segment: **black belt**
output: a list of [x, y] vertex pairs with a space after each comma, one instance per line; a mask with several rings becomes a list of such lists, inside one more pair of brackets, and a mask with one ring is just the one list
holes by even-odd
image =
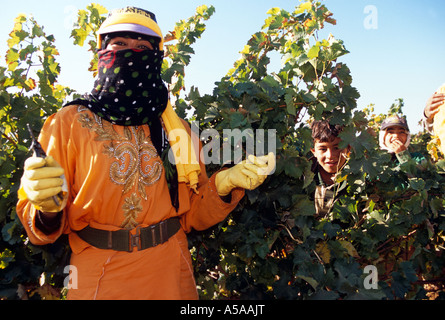
[[122, 229], [115, 231], [109, 231], [93, 228], [89, 226], [77, 232], [81, 239], [93, 246], [100, 249], [109, 249], [117, 251], [125, 251], [132, 252], [135, 247], [139, 250], [144, 250], [164, 243], [179, 231], [180, 227], [180, 222], [178, 216], [161, 222], [155, 225], [144, 227], [136, 227], [136, 234], [131, 234], [129, 230]]

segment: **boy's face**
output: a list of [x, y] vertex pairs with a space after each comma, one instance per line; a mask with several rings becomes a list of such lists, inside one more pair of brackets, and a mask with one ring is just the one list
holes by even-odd
[[389, 148], [397, 153], [401, 151], [406, 150], [405, 143], [406, 143], [408, 138], [408, 134], [406, 130], [402, 127], [398, 126], [393, 126], [386, 129], [386, 132], [384, 140], [384, 144]]
[[346, 161], [349, 148], [341, 149], [340, 150], [338, 146], [341, 140], [341, 139], [337, 137], [333, 140], [329, 142], [320, 142], [317, 138], [314, 142], [314, 148], [311, 150], [314, 156], [316, 157], [319, 164], [327, 173], [334, 174], [338, 172], [342, 168]]

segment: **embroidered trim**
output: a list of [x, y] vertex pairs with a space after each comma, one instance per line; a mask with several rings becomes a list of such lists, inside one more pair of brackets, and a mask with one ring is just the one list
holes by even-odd
[[122, 208], [123, 209], [125, 213], [124, 214], [126, 217], [122, 225], [128, 228], [135, 228], [138, 224], [136, 220], [139, 213], [142, 212], [143, 208], [141, 204], [141, 199], [137, 197], [137, 193], [133, 193], [130, 197], [125, 199], [125, 203]]
[[77, 111], [83, 114], [79, 115], [78, 120], [82, 126], [94, 131], [97, 134], [96, 141], [110, 141], [110, 143], [104, 145], [103, 153], [114, 160], [110, 166], [109, 171], [110, 180], [115, 184], [123, 186], [122, 195], [136, 189], [130, 196], [125, 199], [125, 203], [122, 207], [125, 219], [121, 226], [123, 228], [134, 228], [137, 224], [136, 220], [138, 215], [142, 210], [141, 199], [148, 200], [148, 196], [146, 192], [146, 187], [154, 184], [161, 178], [163, 170], [163, 166], [149, 135], [146, 137], [142, 127], [124, 127], [123, 135], [119, 134], [115, 129], [112, 124], [89, 112], [84, 113], [82, 112], [89, 109], [80, 106]]

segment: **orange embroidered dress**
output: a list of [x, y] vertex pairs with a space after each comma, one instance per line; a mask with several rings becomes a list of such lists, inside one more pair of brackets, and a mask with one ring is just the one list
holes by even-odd
[[[37, 228], [35, 223], [36, 211], [27, 200], [19, 200], [16, 210], [33, 244], [42, 245], [55, 242], [62, 233], [68, 234], [72, 253], [70, 264], [75, 268], [72, 274], [77, 288], [69, 290], [68, 299], [198, 299], [186, 234], [193, 229], [204, 230], [225, 219], [244, 195], [244, 189], [233, 189], [231, 203], [224, 202], [216, 192], [215, 177], [208, 178], [202, 162], [197, 195], [184, 183], [179, 183], [179, 208], [177, 212], [172, 205], [162, 163], [151, 141], [148, 126], [128, 127], [113, 125], [81, 106], [67, 106], [47, 119], [43, 127], [39, 139], [43, 147], [65, 170], [65, 176], [69, 186], [69, 201], [63, 212], [61, 228], [54, 233], [46, 235]], [[180, 217], [182, 228], [164, 244], [140, 251], [126, 252], [95, 248], [82, 240], [75, 232], [88, 226], [104, 230], [134, 229], [138, 226], [146, 227], [176, 216]]]

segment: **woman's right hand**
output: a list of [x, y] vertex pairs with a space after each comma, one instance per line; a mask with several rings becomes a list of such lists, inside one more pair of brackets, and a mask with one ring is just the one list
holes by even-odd
[[67, 192], [64, 192], [63, 199], [58, 198], [57, 204], [54, 200], [54, 197], [58, 197], [58, 194], [63, 191], [64, 179], [64, 169], [50, 156], [43, 158], [33, 156], [27, 159], [24, 166], [24, 172], [21, 181], [21, 186], [19, 192], [19, 198], [27, 198], [34, 206], [38, 210], [45, 212], [57, 212], [62, 211], [66, 203]]

